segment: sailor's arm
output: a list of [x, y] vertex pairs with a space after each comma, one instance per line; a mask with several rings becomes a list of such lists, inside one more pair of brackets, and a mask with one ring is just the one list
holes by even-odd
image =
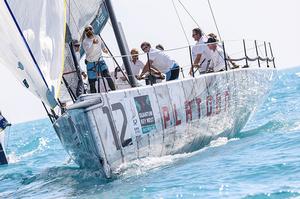
[[163, 76], [163, 73], [157, 68], [153, 66], [151, 66], [151, 73], [158, 75]]
[[137, 79], [141, 79], [146, 72], [148, 72], [153, 62], [152, 60], [148, 60], [144, 66], [142, 71], [140, 75], [139, 75]]
[[193, 63], [193, 64], [190, 69], [189, 74], [192, 75], [193, 74], [193, 70], [194, 68], [198, 68], [201, 66], [199, 65], [202, 55], [203, 54], [197, 54], [197, 55]]
[[108, 54], [108, 51], [103, 42], [102, 40], [101, 43], [101, 48], [104, 53]]

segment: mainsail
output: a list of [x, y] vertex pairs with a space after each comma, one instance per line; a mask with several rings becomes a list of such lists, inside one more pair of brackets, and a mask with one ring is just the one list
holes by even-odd
[[[101, 15], [105, 9], [102, 4], [102, 0], [89, 0], [88, 2], [83, 0], [41, 0], [37, 1], [33, 0], [4, 0], [0, 2], [0, 40], [2, 47], [0, 50], [0, 64], [9, 69], [21, 83], [24, 86], [53, 109], [57, 104], [57, 100], [60, 96], [60, 91], [64, 66], [67, 65], [74, 68], [74, 63], [70, 56], [71, 51], [69, 45], [73, 38], [79, 38], [87, 24], [96, 22], [98, 26], [101, 24], [101, 30], [107, 20], [107, 14]], [[66, 35], [66, 23], [69, 31]]]

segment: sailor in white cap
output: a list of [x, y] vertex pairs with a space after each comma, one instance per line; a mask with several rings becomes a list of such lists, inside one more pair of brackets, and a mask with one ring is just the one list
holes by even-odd
[[82, 44], [84, 49], [86, 53], [86, 60], [88, 79], [90, 86], [90, 92], [92, 93], [96, 93], [96, 89], [95, 84], [99, 75], [99, 74], [106, 79], [111, 90], [115, 90], [115, 86], [109, 73], [108, 68], [102, 56], [102, 50], [104, 53], [108, 53], [108, 52], [99, 35], [95, 35], [93, 31], [93, 27], [91, 25], [87, 25], [89, 26], [86, 26], [84, 32], [86, 37], [84, 39]]

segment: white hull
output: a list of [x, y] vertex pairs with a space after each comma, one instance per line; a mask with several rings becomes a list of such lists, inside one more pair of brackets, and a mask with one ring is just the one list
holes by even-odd
[[76, 103], [62, 116], [55, 122], [54, 127], [63, 145], [75, 162], [83, 168], [103, 169], [107, 177], [122, 163], [149, 156], [162, 156], [171, 154], [195, 151], [207, 145], [210, 141], [219, 137], [234, 137], [244, 127], [250, 116], [264, 100], [270, 90], [276, 76], [276, 69], [238, 69], [225, 72], [208, 74], [192, 78], [131, 89], [99, 94], [81, 96], [80, 101]]

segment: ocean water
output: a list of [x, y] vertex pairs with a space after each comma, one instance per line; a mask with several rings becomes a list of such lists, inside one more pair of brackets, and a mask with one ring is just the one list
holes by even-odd
[[71, 161], [61, 145], [48, 119], [13, 125], [8, 131], [8, 144], [7, 148], [10, 164], [0, 167], [0, 198], [135, 198], [245, 198], [249, 199], [270, 198], [300, 198], [300, 67], [287, 70], [279, 71], [279, 78], [269, 96], [256, 114], [252, 118], [242, 132], [234, 139], [221, 138], [213, 142], [202, 150], [192, 153], [156, 158], [148, 158], [120, 166], [119, 174], [108, 180], [103, 178], [99, 172], [93, 172], [80, 169]]

